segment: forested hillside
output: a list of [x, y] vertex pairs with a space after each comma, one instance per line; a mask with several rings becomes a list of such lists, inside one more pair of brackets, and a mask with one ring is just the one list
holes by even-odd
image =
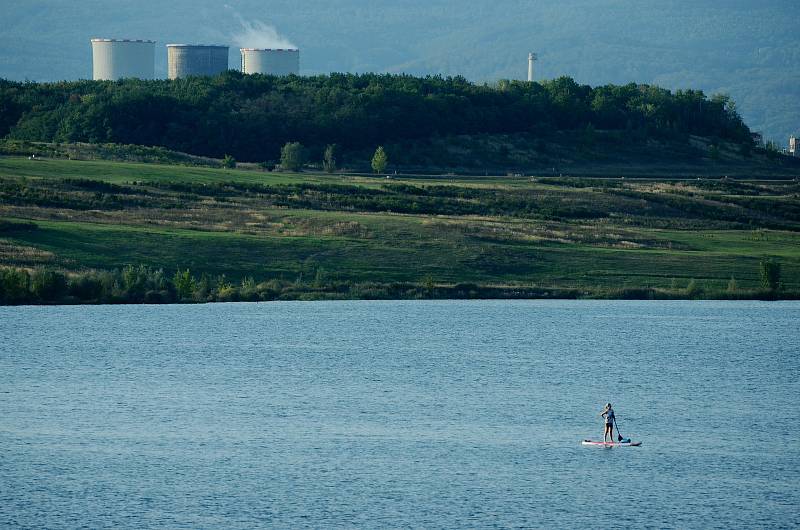
[[232, 71], [215, 78], [192, 78], [175, 81], [73, 82], [46, 84], [0, 82], [0, 135], [19, 140], [46, 142], [79, 142], [153, 145], [193, 154], [220, 157], [229, 153], [238, 159], [255, 162], [275, 161], [286, 142], [302, 142], [319, 160], [326, 144], [338, 144], [344, 153], [372, 149], [381, 144], [455, 137], [525, 133], [534, 142], [565, 130], [583, 138], [597, 130], [620, 132], [622, 137], [667, 138], [688, 143], [690, 134], [741, 145], [744, 151], [751, 147], [750, 132], [727, 97], [708, 98], [698, 90], [671, 92], [654, 86], [636, 85], [589, 87], [566, 77], [540, 83], [503, 82], [493, 86], [475, 84], [461, 78], [337, 74], [329, 76], [295, 77], [246, 76]]
[[748, 125], [785, 145], [788, 135], [800, 132], [800, 82], [800, 33], [797, 29], [797, 3], [787, 0], [696, 0], [536, 0], [472, 1], [467, 5], [449, 0], [411, 0], [402, 2], [342, 0], [337, 2], [273, 0], [174, 0], [168, 3], [145, 0], [132, 2], [29, 0], [0, 2], [0, 77], [19, 80], [50, 81], [91, 77], [90, 37], [150, 38], [157, 41], [157, 74], [166, 77], [166, 42], [219, 42], [231, 45], [231, 67], [238, 67], [238, 41], [252, 39], [239, 20], [252, 23], [261, 22], [274, 25], [279, 34], [301, 48], [301, 73], [364, 72], [459, 75], [478, 82], [525, 78], [527, 52], [538, 51], [537, 79], [552, 79], [565, 75], [589, 85], [637, 83], [656, 84], [673, 90], [697, 87], [709, 94], [730, 93]]

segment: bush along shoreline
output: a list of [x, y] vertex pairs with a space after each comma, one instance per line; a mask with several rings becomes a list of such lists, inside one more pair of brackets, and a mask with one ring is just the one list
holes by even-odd
[[235, 283], [222, 275], [193, 274], [188, 269], [169, 274], [160, 269], [140, 265], [107, 271], [95, 270], [68, 272], [45, 268], [28, 269], [18, 268], [0, 268], [0, 305], [153, 304], [280, 301], [301, 300], [357, 300], [538, 299], [671, 300], [800, 300], [800, 291], [783, 290], [775, 280], [775, 267], [762, 264], [762, 287], [758, 289], [740, 289], [733, 282], [725, 289], [704, 288], [692, 279], [686, 288], [581, 288], [516, 285], [494, 286], [471, 283], [441, 284], [428, 278], [421, 283], [399, 282], [388, 283], [372, 282], [333, 281], [318, 277], [310, 281], [272, 279], [258, 282], [250, 276]]

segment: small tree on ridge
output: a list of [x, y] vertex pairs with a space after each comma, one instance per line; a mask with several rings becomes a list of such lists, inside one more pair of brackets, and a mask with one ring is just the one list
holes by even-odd
[[337, 165], [336, 162], [336, 158], [337, 144], [328, 144], [325, 149], [323, 159], [323, 166], [324, 170], [328, 173], [333, 173], [336, 169]]
[[222, 164], [223, 168], [233, 169], [237, 167], [237, 162], [235, 158], [233, 156], [226, 154], [222, 160]]
[[383, 173], [388, 165], [388, 157], [385, 152], [384, 148], [382, 146], [378, 146], [372, 159], [371, 165], [374, 172], [377, 173]]
[[280, 159], [281, 167], [285, 170], [294, 171], [298, 171], [301, 169], [304, 162], [304, 150], [302, 144], [298, 142], [288, 142], [281, 148], [281, 161]]

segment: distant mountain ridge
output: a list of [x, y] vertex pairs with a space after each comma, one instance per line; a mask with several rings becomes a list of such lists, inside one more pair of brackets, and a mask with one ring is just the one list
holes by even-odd
[[557, 2], [507, 1], [458, 3], [446, 0], [391, 2], [380, 0], [368, 3], [345, 0], [335, 3], [311, 0], [301, 3], [287, 1], [229, 0], [228, 4], [206, 0], [174, 0], [168, 3], [145, 0], [134, 2], [28, 0], [0, 4], [0, 78], [41, 81], [86, 78], [91, 75], [90, 37], [150, 38], [157, 41], [157, 75], [166, 76], [166, 42], [218, 42], [232, 44], [230, 66], [239, 67], [234, 39], [243, 32], [241, 21], [269, 23], [301, 49], [301, 67], [304, 74], [337, 71], [461, 75], [475, 81], [525, 77], [527, 51], [538, 51], [537, 79], [569, 75], [579, 82], [593, 84], [638, 82], [653, 83], [668, 88], [700, 88], [708, 93], [729, 92], [749, 126], [784, 145], [789, 135], [800, 133], [800, 39], [795, 2], [777, 0], [754, 2], [744, 0], [679, 2], [675, 0], [564, 0]]

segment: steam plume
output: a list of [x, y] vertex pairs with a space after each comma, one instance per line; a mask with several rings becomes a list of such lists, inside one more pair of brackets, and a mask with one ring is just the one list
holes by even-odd
[[[239, 47], [258, 48], [276, 48], [280, 49], [297, 48], [294, 44], [286, 38], [279, 34], [276, 28], [271, 25], [258, 20], [245, 20], [238, 12], [234, 11], [233, 13], [240, 25], [240, 29], [231, 36], [231, 40]], [[233, 10], [231, 7], [226, 5], [229, 9]]]

